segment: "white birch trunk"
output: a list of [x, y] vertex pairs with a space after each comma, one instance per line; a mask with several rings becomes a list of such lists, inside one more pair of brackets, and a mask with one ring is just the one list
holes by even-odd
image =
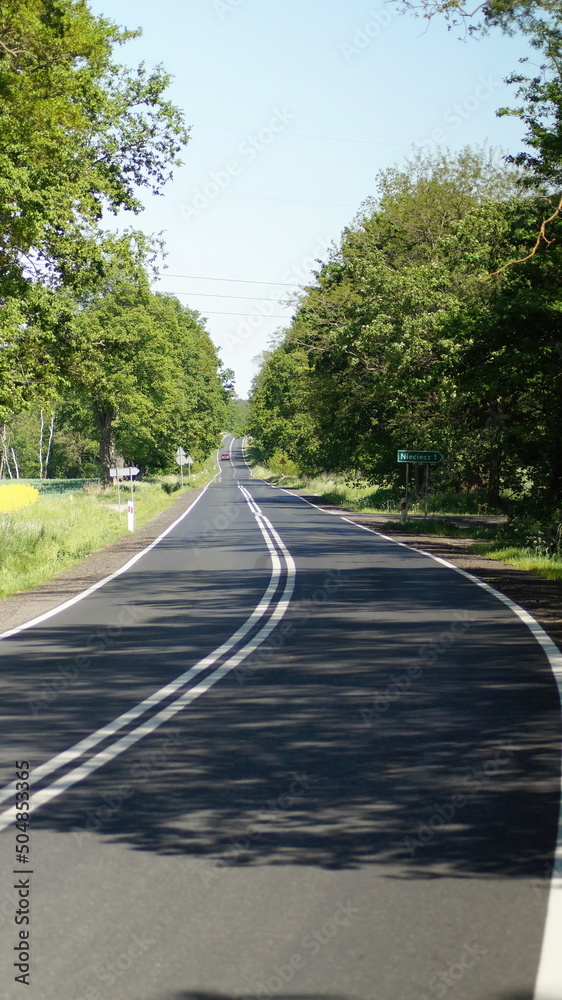
[[52, 443], [54, 431], [55, 417], [54, 412], [51, 417], [47, 450], [45, 461], [45, 478], [47, 477], [48, 469], [48, 465], [50, 457]]
[[42, 479], [43, 477], [43, 444], [44, 422], [44, 412], [42, 408], [40, 411], [40, 423], [39, 446], [38, 450], [39, 464], [39, 478]]

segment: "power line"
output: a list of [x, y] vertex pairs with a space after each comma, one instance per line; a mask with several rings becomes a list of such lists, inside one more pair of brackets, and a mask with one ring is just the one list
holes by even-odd
[[234, 279], [218, 277], [202, 276], [175, 274], [171, 274], [166, 272], [158, 276], [159, 281], [162, 277], [185, 278], [197, 280], [207, 280], [228, 282], [241, 283], [248, 283], [266, 285], [276, 285], [294, 288], [297, 283], [296, 282], [290, 283], [285, 282], [267, 281], [244, 279]]
[[252, 296], [248, 296], [230, 295], [222, 293], [199, 293], [188, 291], [170, 291], [165, 294], [176, 295], [184, 295], [202, 297], [214, 297], [234, 299], [239, 299], [248, 301], [275, 302], [278, 304], [282, 304], [279, 299], [267, 298], [263, 296], [256, 297]]
[[[352, 209], [358, 209], [357, 203], [338, 203], [275, 197], [265, 196], [238, 195], [227, 192], [223, 192], [223, 197], [238, 199], [268, 201], [282, 203], [290, 203], [308, 205], [335, 207], [342, 207]], [[173, 194], [191, 194], [192, 190], [173, 188]]]
[[[343, 137], [331, 137], [289, 132], [280, 132], [275, 135], [287, 138], [299, 138], [326, 141], [334, 141], [339, 142], [381, 145], [385, 146], [411, 148], [409, 143], [392, 142], [377, 140], [358, 139]], [[231, 131], [246, 134], [260, 131], [268, 127], [266, 124], [258, 127], [253, 127], [249, 129], [221, 126], [195, 124], [191, 127], [225, 131]]]
[[334, 207], [357, 208], [357, 204], [345, 203], [338, 203], [308, 200], [262, 196], [238, 195], [226, 193], [228, 197], [243, 199], [260, 200], [272, 201], [284, 203], [291, 203], [323, 206]]
[[282, 319], [287, 320], [291, 318], [291, 316], [283, 315], [269, 315], [257, 313], [236, 313], [201, 310], [203, 316], [212, 315], [235, 316], [251, 316], [262, 319]]

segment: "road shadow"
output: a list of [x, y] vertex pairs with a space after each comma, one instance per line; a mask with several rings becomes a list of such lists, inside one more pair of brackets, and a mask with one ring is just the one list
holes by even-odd
[[[245, 995], [241, 994], [231, 995], [219, 994], [214, 992], [200, 991], [166, 993], [156, 1000], [243, 1000]], [[322, 993], [306, 994], [300, 993], [296, 994], [292, 992], [290, 993], [284, 992], [274, 994], [278, 1000], [348, 1000], [348, 998], [338, 995]]]
[[[503, 877], [531, 879], [538, 903], [544, 906], [558, 822], [560, 713], [556, 684], [547, 662], [525, 626], [505, 607], [468, 581], [406, 549], [380, 541], [373, 559], [358, 532], [329, 538], [309, 524], [283, 532], [292, 553], [303, 552], [291, 609], [263, 652], [243, 664], [160, 729], [35, 814], [34, 828], [101, 837], [137, 850], [189, 857], [196, 877], [212, 881], [219, 867], [295, 864], [342, 870], [378, 863], [393, 878]], [[37, 717], [22, 709], [21, 669], [5, 664], [6, 697], [0, 722], [16, 752], [41, 760], [117, 716], [183, 670], [199, 653], [205, 636], [217, 645], [239, 625], [241, 611], [266, 585], [269, 574], [256, 545], [256, 568], [240, 575], [200, 572], [195, 585], [187, 569], [172, 595], [165, 578], [132, 576], [137, 602], [151, 614], [121, 630]], [[91, 634], [85, 626], [64, 629], [49, 625], [57, 653], [47, 653], [41, 629], [35, 630], [25, 667], [31, 691], [40, 678], [55, 676], [60, 662], [73, 662]]]

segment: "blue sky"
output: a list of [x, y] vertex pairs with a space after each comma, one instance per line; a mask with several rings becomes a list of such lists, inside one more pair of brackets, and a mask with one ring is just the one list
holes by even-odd
[[201, 312], [225, 365], [235, 369], [237, 394], [245, 398], [256, 370], [255, 359], [292, 312], [286, 301], [308, 280], [316, 259], [323, 259], [366, 197], [376, 194], [376, 172], [401, 162], [415, 143], [434, 149], [486, 142], [512, 152], [520, 148], [523, 128], [517, 119], [495, 117], [496, 108], [514, 104], [513, 88], [503, 83], [523, 51], [521, 40], [492, 33], [488, 38], [463, 41], [441, 21], [427, 22], [398, 14], [387, 2], [354, 0], [201, 0], [146, 2], [95, 0], [90, 8], [130, 28], [142, 27], [143, 36], [124, 45], [119, 60], [132, 65], [161, 63], [175, 77], [168, 96], [183, 109], [193, 134], [180, 167], [160, 198], [144, 196], [146, 210], [139, 218], [125, 220], [149, 232], [163, 232], [168, 253], [161, 279], [153, 287], [177, 294], [182, 302]]

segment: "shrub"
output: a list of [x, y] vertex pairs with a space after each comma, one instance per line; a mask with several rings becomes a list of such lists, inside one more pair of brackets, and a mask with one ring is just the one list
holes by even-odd
[[510, 543], [529, 550], [539, 555], [560, 555], [562, 546], [561, 536], [562, 532], [562, 526], [559, 522], [549, 523], [542, 523], [529, 514], [520, 514], [513, 517], [498, 530], [497, 537], [498, 542]]

